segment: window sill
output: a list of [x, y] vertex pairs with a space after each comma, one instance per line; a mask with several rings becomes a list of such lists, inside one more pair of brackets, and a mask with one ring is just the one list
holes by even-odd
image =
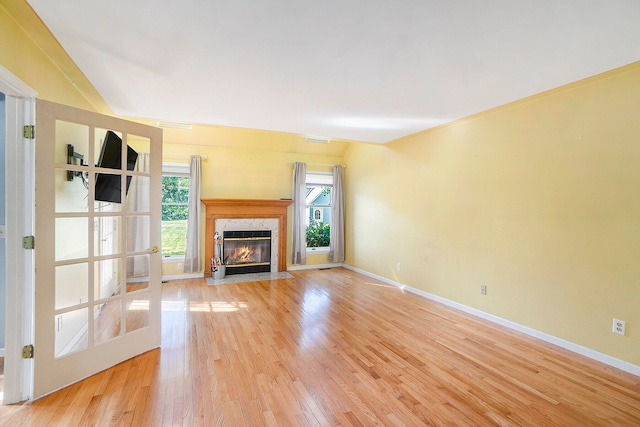
[[182, 255], [163, 255], [162, 258], [162, 262], [165, 263], [173, 263], [184, 262], [186, 256]]
[[306, 252], [307, 254], [324, 253], [329, 253], [329, 248], [328, 246], [326, 247], [322, 247], [306, 248]]

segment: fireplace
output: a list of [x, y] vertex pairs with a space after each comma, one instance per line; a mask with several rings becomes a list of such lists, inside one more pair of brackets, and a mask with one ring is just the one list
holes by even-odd
[[[211, 258], [215, 256], [215, 241], [214, 237], [216, 232], [223, 236], [223, 231], [230, 230], [263, 229], [270, 229], [276, 234], [272, 234], [272, 272], [282, 272], [287, 270], [286, 254], [287, 250], [287, 210], [293, 200], [231, 199], [201, 199], [206, 208], [205, 266], [209, 263]], [[238, 227], [219, 229], [217, 223], [228, 220], [237, 221], [250, 219], [257, 220], [276, 220], [276, 227]], [[211, 277], [212, 273], [205, 268], [205, 277]]]
[[226, 267], [226, 275], [267, 272], [271, 272], [271, 230], [251, 230], [247, 231], [223, 231], [223, 260]]

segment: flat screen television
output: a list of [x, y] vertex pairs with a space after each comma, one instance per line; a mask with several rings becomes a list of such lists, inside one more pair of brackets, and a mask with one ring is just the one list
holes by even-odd
[[[97, 166], [101, 168], [117, 169], [121, 171], [122, 163], [122, 139], [112, 131], [107, 131], [102, 146]], [[95, 194], [95, 200], [114, 203], [121, 203], [122, 180], [120, 175], [96, 173]], [[127, 145], [127, 157], [126, 166], [128, 171], [133, 171], [138, 157], [138, 153]], [[132, 176], [126, 176], [126, 192], [128, 192]]]

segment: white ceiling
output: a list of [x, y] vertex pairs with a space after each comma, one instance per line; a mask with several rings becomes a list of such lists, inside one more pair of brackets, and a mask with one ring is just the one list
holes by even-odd
[[190, 122], [280, 131], [382, 143], [640, 60], [640, 0], [255, 0], [57, 0], [27, 0], [32, 7], [117, 115], [183, 122]]

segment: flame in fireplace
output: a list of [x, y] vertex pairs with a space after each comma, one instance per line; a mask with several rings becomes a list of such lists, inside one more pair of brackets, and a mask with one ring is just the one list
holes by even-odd
[[230, 256], [227, 262], [229, 264], [233, 264], [250, 263], [258, 261], [256, 254], [254, 249], [248, 246], [244, 245], [239, 247], [235, 249], [234, 253]]

